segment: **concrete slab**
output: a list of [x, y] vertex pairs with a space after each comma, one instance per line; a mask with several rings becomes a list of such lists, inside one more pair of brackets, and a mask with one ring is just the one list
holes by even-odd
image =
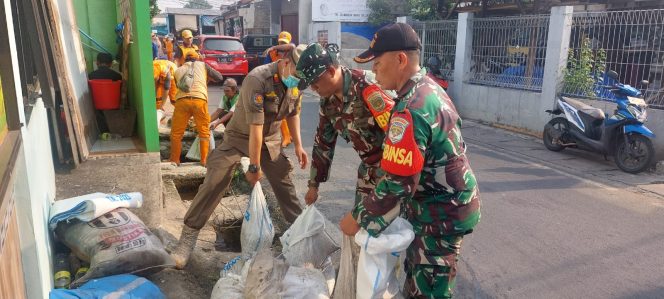
[[68, 172], [56, 174], [56, 200], [64, 199], [96, 192], [108, 193], [141, 192], [144, 200], [142, 208], [132, 210], [149, 228], [157, 227], [161, 222], [163, 213], [161, 167], [160, 169], [159, 153], [148, 153], [144, 154], [136, 154], [101, 157], [81, 163], [79, 167]]

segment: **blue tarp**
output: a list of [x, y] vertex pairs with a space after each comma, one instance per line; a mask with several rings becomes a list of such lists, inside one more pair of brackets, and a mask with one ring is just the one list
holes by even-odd
[[49, 299], [99, 299], [106, 298], [129, 299], [164, 299], [165, 297], [158, 287], [148, 280], [144, 278], [128, 274], [122, 274], [91, 280], [80, 287], [72, 290], [60, 289], [51, 290]]

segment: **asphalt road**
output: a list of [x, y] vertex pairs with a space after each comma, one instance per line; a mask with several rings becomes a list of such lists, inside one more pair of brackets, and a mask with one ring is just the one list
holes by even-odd
[[[536, 159], [484, 143], [480, 138], [468, 138], [470, 161], [479, 181], [482, 203], [482, 219], [475, 232], [464, 239], [457, 283], [457, 298], [664, 298], [664, 202], [661, 197], [606, 183], [606, 181], [569, 173], [554, 166], [543, 158], [540, 164]], [[331, 220], [337, 222], [351, 207], [355, 184], [355, 175], [359, 159], [353, 148], [340, 138], [337, 144], [330, 181], [321, 185], [318, 206]], [[301, 119], [303, 144], [310, 154], [317, 122], [318, 98], [308, 95], [303, 99]], [[298, 193], [302, 197], [307, 189], [308, 170], [298, 170], [293, 174]], [[583, 159], [573, 155], [560, 161], [575, 163], [574, 159]], [[509, 145], [509, 134], [502, 141]], [[602, 163], [583, 160], [577, 163]], [[292, 146], [285, 151], [292, 156]], [[470, 132], [471, 128], [464, 128], [463, 132]], [[535, 149], [543, 145], [531, 144]], [[473, 130], [484, 130], [478, 126]]]

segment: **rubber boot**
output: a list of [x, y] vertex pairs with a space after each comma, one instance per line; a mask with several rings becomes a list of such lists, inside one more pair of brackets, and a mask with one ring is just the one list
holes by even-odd
[[209, 138], [201, 138], [199, 139], [200, 143], [200, 154], [201, 158], [200, 162], [202, 166], [206, 166], [206, 163], [210, 145], [209, 144]]
[[174, 260], [176, 265], [176, 269], [182, 270], [186, 265], [188, 261], [189, 257], [195, 246], [200, 230], [191, 228], [184, 224], [179, 241], [175, 248], [171, 252], [171, 256]]
[[179, 167], [180, 163], [180, 159], [182, 144], [180, 139], [180, 142], [175, 142], [171, 139], [171, 150], [170, 157], [169, 161], [174, 163], [178, 165]]

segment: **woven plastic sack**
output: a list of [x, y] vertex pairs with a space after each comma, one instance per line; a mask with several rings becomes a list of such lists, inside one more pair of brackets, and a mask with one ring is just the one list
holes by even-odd
[[288, 270], [283, 278], [282, 285], [283, 290], [280, 297], [284, 299], [329, 299], [330, 297], [326, 280], [323, 273], [319, 270], [309, 266], [303, 267], [298, 267], [290, 266]]
[[268, 209], [267, 203], [260, 182], [256, 182], [251, 194], [247, 209], [245, 212], [243, 222], [241, 229], [241, 249], [243, 258], [248, 259], [254, 256], [261, 250], [270, 248], [274, 238], [274, 229]]
[[[199, 161], [201, 160], [200, 151], [200, 141], [199, 137], [196, 137], [189, 150], [186, 155], [186, 158], [193, 161]], [[209, 152], [213, 152], [211, 151], [215, 149], [215, 141], [214, 136], [212, 132], [210, 132], [209, 143]]]
[[290, 266], [303, 266], [307, 264], [312, 264], [319, 269], [329, 256], [340, 248], [341, 234], [336, 225], [332, 224], [314, 205], [308, 205], [296, 219], [290, 227], [282, 236], [280, 240], [282, 244], [282, 253]]
[[353, 260], [354, 252], [357, 247], [355, 245], [352, 237], [344, 235], [342, 242], [339, 270], [334, 291], [334, 298], [355, 299], [356, 293], [356, 266]]
[[55, 230], [57, 237], [75, 253], [79, 259], [90, 263], [90, 268], [87, 274], [72, 283], [72, 289], [91, 279], [119, 274], [146, 274], [159, 271], [164, 268], [174, 266], [173, 260], [165, 250], [161, 242], [145, 225], [140, 219], [126, 208], [118, 208], [86, 223], [78, 220], [74, 220], [67, 222], [60, 222]]
[[399, 279], [397, 277], [398, 263], [401, 256], [408, 247], [414, 238], [414, 233], [411, 224], [406, 220], [398, 216], [378, 237], [371, 237], [366, 230], [362, 229], [355, 235], [355, 242], [361, 247], [357, 269], [357, 299], [382, 298], [398, 298], [400, 295]]

